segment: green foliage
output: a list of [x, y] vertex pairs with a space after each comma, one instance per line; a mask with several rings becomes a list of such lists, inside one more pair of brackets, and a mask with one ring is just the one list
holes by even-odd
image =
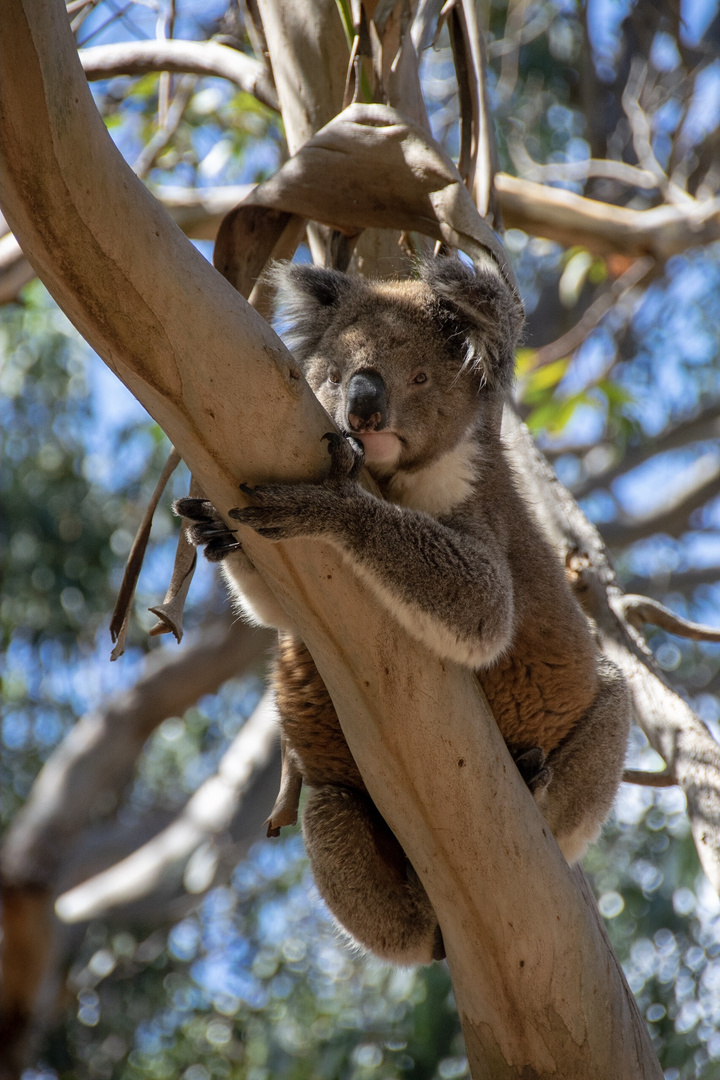
[[86, 348], [63, 320], [59, 321], [34, 287], [26, 303], [4, 309], [0, 333], [2, 357], [0, 432], [3, 459], [15, 467], [3, 470], [2, 493], [4, 511], [0, 525], [2, 539], [4, 592], [0, 614], [4, 648], [8, 645], [14, 628], [20, 626], [33, 643], [41, 636], [67, 643], [94, 634], [100, 617], [105, 617], [111, 598], [107, 580], [113, 559], [108, 541], [114, 527], [120, 523], [120, 505], [102, 496], [84, 474], [82, 430], [92, 423], [86, 372]]

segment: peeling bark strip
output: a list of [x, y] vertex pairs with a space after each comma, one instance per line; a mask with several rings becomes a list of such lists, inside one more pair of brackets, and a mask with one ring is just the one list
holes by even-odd
[[[295, 541], [275, 546], [250, 534], [242, 537], [251, 557], [302, 632], [335, 703], [350, 747], [374, 800], [416, 868], [439, 915], [474, 1075], [494, 1079], [526, 1077], [640, 1078], [662, 1076], [637, 1007], [609, 950], [592, 903], [582, 895], [514, 767], [471, 674], [440, 662], [396, 627], [389, 640], [385, 617], [324, 545]], [[215, 505], [226, 509], [238, 503], [237, 482], [321, 476], [328, 465], [321, 438], [328, 421], [307, 387], [290, 375], [292, 364], [272, 333], [235, 291], [204, 262], [121, 160], [92, 103], [60, 0], [3, 0], [3, 33], [0, 37], [0, 186], [3, 206], [31, 262], [69, 316], [160, 423]], [[311, 8], [300, 1], [292, 7], [300, 18]]]
[[[115, 646], [111, 654], [111, 660], [117, 660], [124, 652], [134, 596], [152, 526], [154, 513], [171, 475], [181, 460], [176, 450], [172, 448], [147, 506], [144, 512], [130, 551], [110, 624], [110, 633]], [[177, 638], [178, 642], [182, 636], [181, 631]]]
[[224, 221], [217, 238], [215, 264], [230, 281], [227, 264], [238, 245], [233, 235], [234, 228], [248, 233], [242, 218], [252, 213], [254, 230], [258, 228], [258, 207], [265, 207], [267, 239], [262, 263], [287, 222], [281, 212], [319, 221], [350, 236], [366, 228], [413, 230], [466, 252], [473, 260], [494, 259], [517, 297], [517, 283], [505, 251], [490, 226], [480, 217], [460, 174], [444, 150], [420, 127], [389, 106], [354, 104], [345, 109], [309, 140], [277, 172], [259, 186]]

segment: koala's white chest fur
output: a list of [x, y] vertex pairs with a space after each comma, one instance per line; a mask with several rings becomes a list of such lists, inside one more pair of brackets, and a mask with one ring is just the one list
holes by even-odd
[[398, 505], [427, 513], [436, 518], [450, 513], [470, 496], [476, 483], [481, 452], [474, 438], [468, 437], [451, 450], [429, 465], [414, 471], [398, 470], [386, 483], [387, 494], [390, 500]]

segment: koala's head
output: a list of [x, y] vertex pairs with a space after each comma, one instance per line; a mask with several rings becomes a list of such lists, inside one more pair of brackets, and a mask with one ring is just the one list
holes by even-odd
[[374, 281], [306, 265], [280, 264], [273, 271], [287, 341], [317, 397], [342, 430], [357, 437], [364, 445], [367, 465], [379, 477], [400, 469], [419, 469], [455, 446], [488, 415], [491, 402], [495, 410], [512, 383], [515, 345], [523, 322], [519, 304], [494, 264], [472, 269], [456, 258], [441, 258], [421, 263], [419, 280], [391, 282]]

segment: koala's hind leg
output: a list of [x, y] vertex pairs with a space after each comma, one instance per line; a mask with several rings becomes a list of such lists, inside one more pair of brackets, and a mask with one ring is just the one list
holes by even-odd
[[622, 777], [631, 719], [630, 697], [624, 680], [614, 664], [602, 657], [598, 664], [599, 690], [590, 708], [562, 743], [549, 754], [547, 764], [551, 777], [548, 784], [534, 795], [566, 859], [571, 864], [581, 858], [588, 846], [598, 838], [602, 825], [609, 813]]
[[306, 848], [318, 890], [337, 920], [357, 942], [381, 958], [403, 965], [427, 963], [445, 956], [437, 918], [423, 887], [401, 846], [368, 796], [358, 791], [333, 785], [324, 785], [313, 790], [304, 809], [303, 828]]

